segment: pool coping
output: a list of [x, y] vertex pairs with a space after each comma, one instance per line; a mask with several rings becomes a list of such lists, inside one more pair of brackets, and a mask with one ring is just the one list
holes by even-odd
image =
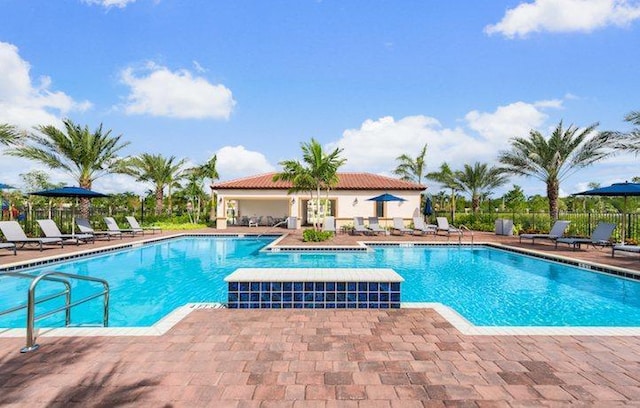
[[[34, 260], [11, 263], [0, 267], [0, 273], [30, 268], [85, 257], [144, 246], [167, 240], [185, 237], [209, 237], [213, 236], [236, 237], [275, 236], [275, 240], [260, 250], [274, 253], [291, 252], [340, 252], [351, 251], [356, 252], [371, 251], [376, 247], [385, 247], [394, 246], [406, 248], [419, 247], [449, 247], [453, 246], [466, 247], [489, 247], [579, 267], [593, 272], [613, 275], [627, 279], [640, 280], [640, 272], [628, 269], [546, 253], [532, 249], [518, 248], [498, 243], [488, 242], [465, 243], [376, 241], [357, 241], [358, 246], [276, 246], [289, 234], [285, 233], [257, 234], [227, 233], [193, 233], [184, 232], [133, 242], [119, 243], [98, 249], [87, 249], [60, 256], [45, 257]], [[435, 310], [463, 335], [516, 335], [609, 336], [640, 336], [640, 327], [628, 327], [576, 326], [572, 327], [558, 326], [476, 326], [450, 307], [441, 303], [431, 302], [401, 302], [401, 308], [427, 308]], [[224, 308], [224, 303], [188, 303], [175, 309], [150, 327], [89, 327], [43, 328], [37, 329], [37, 337], [56, 337], [135, 336], [158, 336], [163, 335], [194, 310]], [[18, 328], [0, 328], [0, 338], [9, 337], [24, 337], [27, 330]]]

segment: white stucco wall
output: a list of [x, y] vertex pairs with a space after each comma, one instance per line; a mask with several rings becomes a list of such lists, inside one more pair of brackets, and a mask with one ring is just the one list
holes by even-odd
[[[293, 216], [298, 218], [298, 228], [302, 223], [303, 203], [310, 199], [309, 194], [297, 194], [287, 195], [285, 190], [227, 190], [218, 192], [217, 224], [219, 229], [226, 229], [226, 205], [229, 200], [237, 200], [240, 220], [241, 216], [271, 216], [275, 218], [280, 218], [284, 216]], [[402, 217], [407, 225], [411, 218], [420, 214], [420, 191], [390, 190], [339, 190], [330, 192], [329, 199], [336, 201], [335, 210], [337, 227], [353, 224], [353, 217], [358, 216], [367, 217], [375, 215], [376, 202], [366, 200], [384, 193], [388, 193], [406, 200], [402, 202], [384, 202], [386, 216], [380, 219], [390, 225], [392, 217]]]

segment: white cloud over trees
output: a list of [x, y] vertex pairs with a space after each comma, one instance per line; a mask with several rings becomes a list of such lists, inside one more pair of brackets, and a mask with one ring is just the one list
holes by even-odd
[[204, 77], [195, 75], [185, 69], [173, 71], [166, 67], [150, 62], [140, 69], [127, 68], [122, 71], [120, 77], [122, 82], [130, 88], [130, 92], [124, 105], [125, 112], [130, 115], [143, 115], [160, 116], [183, 119], [229, 119], [235, 104], [231, 90], [221, 84], [212, 84]]
[[500, 34], [508, 38], [526, 38], [530, 33], [543, 32], [589, 32], [609, 26], [625, 26], [640, 18], [640, 2], [633, 0], [536, 0], [530, 3], [522, 3], [512, 9], [508, 9], [502, 19], [498, 23], [486, 26], [484, 31], [488, 34]]

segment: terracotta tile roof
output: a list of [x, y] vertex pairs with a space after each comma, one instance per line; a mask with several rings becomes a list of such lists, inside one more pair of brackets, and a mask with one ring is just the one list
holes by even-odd
[[[338, 173], [339, 183], [332, 189], [337, 190], [424, 190], [426, 186], [415, 183], [369, 173]], [[273, 182], [272, 179], [275, 173], [267, 173], [259, 175], [247, 177], [213, 184], [211, 187], [216, 190], [235, 189], [280, 189], [287, 190], [292, 186], [289, 182]]]

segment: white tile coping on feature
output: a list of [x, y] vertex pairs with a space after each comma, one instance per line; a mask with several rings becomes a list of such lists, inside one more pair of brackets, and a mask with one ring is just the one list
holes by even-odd
[[365, 268], [361, 269], [351, 268], [239, 268], [223, 279], [227, 282], [344, 282], [402, 282], [405, 280], [391, 268]]

